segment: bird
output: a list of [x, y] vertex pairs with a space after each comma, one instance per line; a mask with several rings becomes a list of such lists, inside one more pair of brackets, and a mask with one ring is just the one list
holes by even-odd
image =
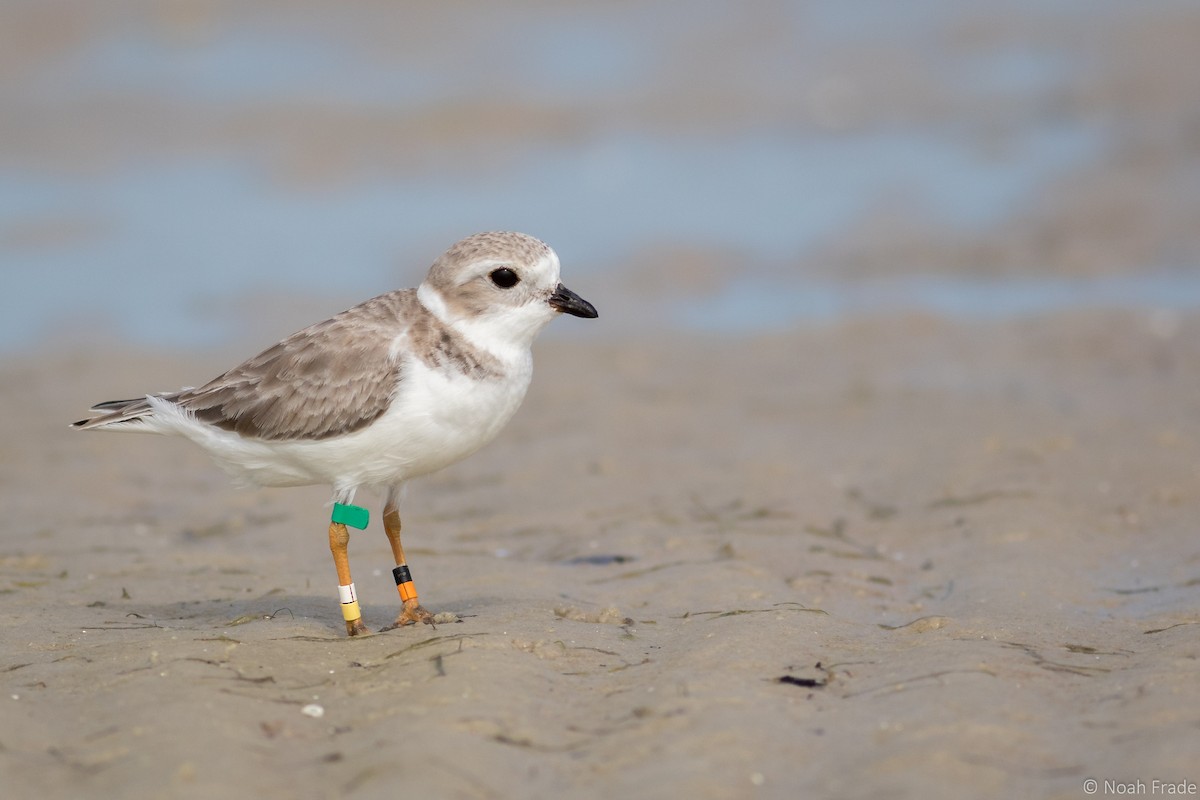
[[361, 488], [385, 493], [382, 522], [396, 562], [393, 572], [402, 605], [398, 617], [381, 631], [419, 623], [433, 624], [433, 615], [421, 605], [400, 540], [399, 490], [408, 480], [435, 472], [472, 454], [496, 437], [520, 406], [532, 378], [532, 341], [551, 320], [563, 314], [596, 319], [596, 308], [560, 282], [560, 259], [551, 247], [535, 237], [507, 230], [468, 235], [435, 260], [418, 288], [395, 290], [372, 298], [292, 334], [199, 387], [95, 404], [91, 416], [71, 424], [74, 429], [140, 432], [182, 436], [199, 446], [239, 485], [282, 487], [322, 484], [332, 486], [332, 511], [328, 532], [347, 635], [367, 634], [348, 562], [349, 527], [366, 529], [370, 511], [353, 503]]

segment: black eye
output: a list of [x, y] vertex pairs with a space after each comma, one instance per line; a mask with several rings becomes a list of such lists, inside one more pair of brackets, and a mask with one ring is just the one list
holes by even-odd
[[519, 283], [520, 279], [516, 272], [509, 268], [505, 267], [501, 267], [492, 271], [489, 277], [496, 286], [507, 289], [512, 287]]

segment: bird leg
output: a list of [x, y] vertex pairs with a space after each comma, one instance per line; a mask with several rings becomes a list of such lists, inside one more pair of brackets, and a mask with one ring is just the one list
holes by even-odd
[[403, 603], [403, 608], [393, 624], [386, 627], [382, 630], [390, 630], [397, 627], [418, 623], [433, 624], [433, 616], [419, 604], [418, 596], [404, 554], [400, 538], [401, 522], [397, 507], [391, 497], [384, 509], [383, 524], [397, 565], [393, 571], [400, 597]]
[[367, 633], [367, 629], [361, 618], [361, 613], [351, 576], [348, 559], [349, 532], [346, 525], [340, 522], [331, 522], [329, 529], [329, 542], [339, 580], [339, 593], [342, 605], [342, 610], [346, 625], [347, 635], [354, 636]]

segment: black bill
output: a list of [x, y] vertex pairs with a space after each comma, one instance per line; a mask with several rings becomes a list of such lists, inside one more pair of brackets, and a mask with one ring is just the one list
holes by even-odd
[[598, 314], [594, 306], [567, 288], [560, 282], [548, 301], [551, 306], [560, 311], [576, 316], [586, 318], [596, 318]]

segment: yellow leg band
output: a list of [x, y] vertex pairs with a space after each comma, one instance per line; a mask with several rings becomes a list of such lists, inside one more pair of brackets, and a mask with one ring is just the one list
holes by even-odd
[[361, 612], [357, 600], [349, 603], [345, 603], [341, 606], [344, 619], [349, 622], [357, 620], [361, 618]]

